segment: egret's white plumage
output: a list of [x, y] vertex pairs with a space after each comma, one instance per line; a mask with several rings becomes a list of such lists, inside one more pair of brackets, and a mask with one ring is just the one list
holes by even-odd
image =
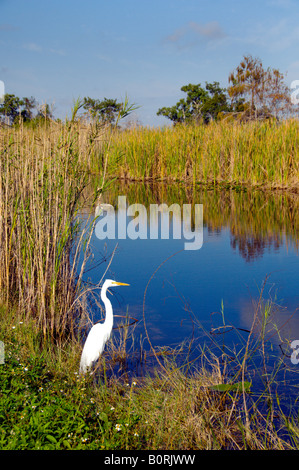
[[90, 331], [85, 342], [81, 356], [79, 372], [84, 374], [102, 354], [105, 344], [110, 337], [113, 325], [113, 311], [111, 302], [107, 297], [106, 292], [109, 287], [114, 287], [123, 285], [127, 286], [130, 284], [127, 284], [107, 279], [104, 283], [101, 290], [101, 298], [105, 306], [106, 311], [106, 315], [104, 323], [98, 323], [93, 326]]

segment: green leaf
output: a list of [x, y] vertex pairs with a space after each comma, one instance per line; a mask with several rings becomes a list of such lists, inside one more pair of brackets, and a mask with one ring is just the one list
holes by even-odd
[[99, 419], [105, 422], [106, 424], [108, 421], [108, 417], [106, 413], [105, 412], [101, 412], [99, 415]]
[[55, 444], [57, 444], [57, 441], [54, 436], [50, 435], [48, 435], [46, 436], [49, 441]]
[[244, 390], [246, 392], [250, 391], [251, 386], [251, 382], [244, 381], [246, 382], [239, 382], [231, 384], [219, 384], [211, 386], [210, 389], [217, 391], [223, 392], [227, 392], [234, 391], [241, 393]]
[[72, 450], [72, 446], [71, 445], [67, 440], [63, 440], [63, 442], [64, 446], [71, 450]]

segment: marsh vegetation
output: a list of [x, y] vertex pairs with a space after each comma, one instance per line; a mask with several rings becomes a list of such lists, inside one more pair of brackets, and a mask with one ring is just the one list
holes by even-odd
[[[84, 281], [84, 271], [90, 251], [89, 246], [94, 204], [115, 177], [127, 182], [134, 180], [147, 181], [182, 182], [193, 188], [200, 185], [209, 189], [235, 188], [241, 198], [254, 187], [284, 190], [279, 208], [286, 219], [291, 216], [294, 236], [298, 230], [296, 214], [299, 173], [298, 144], [298, 121], [236, 122], [222, 121], [200, 126], [181, 124], [173, 128], [155, 129], [135, 128], [124, 130], [81, 121], [74, 110], [72, 118], [64, 123], [47, 120], [35, 126], [22, 124], [0, 129], [0, 294], [1, 308], [0, 325], [1, 339], [5, 345], [5, 363], [0, 365], [1, 392], [0, 405], [0, 445], [2, 449], [229, 449], [298, 449], [298, 426], [296, 404], [289, 414], [285, 412], [275, 391], [275, 371], [267, 372], [267, 363], [263, 359], [262, 388], [257, 395], [250, 390], [251, 351], [257, 351], [265, 358], [265, 327], [269, 305], [261, 300], [257, 305], [252, 320], [253, 324], [238, 356], [222, 355], [204, 349], [197, 351], [202, 367], [194, 369], [187, 359], [182, 362], [181, 349], [173, 349], [170, 354], [154, 349], [152, 353], [153, 365], [143, 377], [114, 372], [114, 364], [129, 361], [131, 351], [126, 349], [126, 337], [119, 343], [112, 341], [95, 376], [82, 379], [77, 376], [83, 331], [89, 326], [89, 294], [96, 295], [97, 285], [93, 290]], [[215, 225], [225, 217], [229, 206], [225, 205], [213, 214]], [[284, 214], [284, 197], [292, 197], [294, 212]], [[90, 223], [84, 228], [79, 212], [88, 206], [92, 211], [86, 215]], [[236, 235], [242, 237], [245, 220], [239, 225], [235, 224]], [[272, 212], [278, 226], [284, 225], [275, 208]], [[238, 213], [230, 205], [230, 215], [238, 219]], [[265, 217], [256, 220], [259, 229], [265, 222]], [[256, 191], [252, 198], [260, 198]]]

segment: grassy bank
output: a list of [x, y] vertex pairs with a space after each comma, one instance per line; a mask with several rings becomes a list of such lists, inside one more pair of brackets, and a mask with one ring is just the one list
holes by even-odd
[[257, 186], [275, 188], [298, 188], [299, 180], [299, 155], [298, 151], [299, 143], [299, 124], [297, 120], [289, 120], [281, 123], [271, 122], [252, 122], [248, 123], [226, 122], [213, 122], [206, 126], [189, 126], [179, 125], [173, 128], [151, 129], [139, 127], [115, 134], [110, 153], [110, 169], [118, 177], [135, 180], [161, 180], [194, 182]]
[[[0, 326], [1, 337], [5, 343], [5, 363], [0, 365], [0, 449], [34, 449], [54, 450], [83, 449], [175, 450], [260, 449], [299, 449], [299, 431], [295, 412], [289, 416], [280, 411], [279, 398], [275, 389], [275, 372], [270, 371], [263, 393], [253, 394], [246, 380], [252, 351], [245, 348], [243, 360], [236, 357], [233, 377], [226, 370], [233, 357], [227, 356], [226, 366], [213, 355], [208, 358], [208, 352], [201, 353], [202, 368], [178, 367], [175, 355], [159, 355], [160, 367], [152, 374], [141, 377], [113, 375], [109, 367], [111, 356], [106, 350], [96, 374], [82, 378], [77, 374], [80, 351], [78, 344], [70, 343], [62, 348], [37, 349], [34, 332], [26, 322], [20, 321], [16, 315], [2, 309], [2, 320]], [[263, 377], [267, 374], [264, 368]]]

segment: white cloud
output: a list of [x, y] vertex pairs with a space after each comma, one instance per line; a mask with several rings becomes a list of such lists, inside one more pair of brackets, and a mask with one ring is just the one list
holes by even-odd
[[46, 49], [34, 42], [29, 42], [31, 43], [27, 43], [23, 44], [22, 48], [33, 52], [49, 52], [52, 54], [58, 55], [61, 56], [66, 56], [66, 54], [65, 50], [61, 49], [48, 48]]
[[189, 24], [190, 28], [196, 33], [200, 35], [199, 36], [214, 40], [215, 39], [219, 39], [225, 37], [226, 37], [226, 33], [223, 31], [221, 27], [217, 21], [213, 21], [202, 25], [192, 21]]
[[0, 23], [0, 31], [7, 32], [11, 31], [15, 31], [19, 29], [19, 28], [11, 24], [6, 23], [2, 23], [1, 25]]
[[111, 57], [108, 56], [103, 54], [97, 53], [96, 56], [100, 61], [105, 61], [103, 62], [111, 63], [112, 61]]
[[268, 3], [269, 6], [272, 6], [280, 8], [291, 8], [296, 5], [295, 4], [293, 1], [294, 0], [269, 0]]
[[66, 52], [62, 49], [54, 49], [50, 48], [49, 51], [54, 54], [62, 56], [66, 56]]
[[177, 29], [171, 34], [165, 38], [165, 43], [170, 43], [174, 45], [180, 49], [188, 49], [193, 47], [199, 44], [203, 41], [210, 42], [214, 42], [222, 39], [228, 36], [217, 21], [213, 21], [203, 24], [198, 23], [193, 21], [190, 21], [185, 25]]
[[235, 43], [243, 44], [252, 47], [258, 47], [259, 49], [263, 49], [272, 53], [280, 53], [289, 49], [298, 43], [299, 39], [299, 26], [290, 23], [290, 20], [286, 18], [282, 18], [274, 24], [267, 20], [263, 22], [256, 23], [249, 31], [244, 31], [242, 37], [238, 37], [232, 38]]
[[39, 45], [33, 42], [29, 43], [23, 44], [23, 48], [27, 50], [36, 52], [40, 52], [42, 51], [42, 47]]

